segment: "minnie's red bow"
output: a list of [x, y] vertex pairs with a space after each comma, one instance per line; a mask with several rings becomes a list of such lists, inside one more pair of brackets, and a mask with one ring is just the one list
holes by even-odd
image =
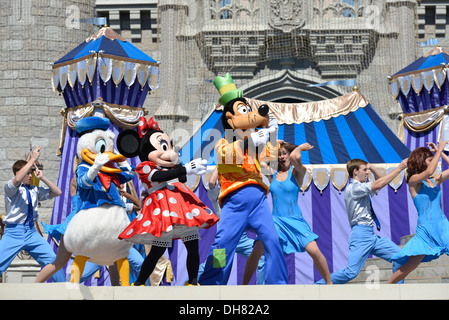
[[148, 123], [144, 117], [142, 117], [139, 119], [138, 128], [138, 132], [141, 139], [149, 130], [160, 130], [159, 127], [157, 123], [154, 119], [154, 117], [151, 117], [148, 121]]

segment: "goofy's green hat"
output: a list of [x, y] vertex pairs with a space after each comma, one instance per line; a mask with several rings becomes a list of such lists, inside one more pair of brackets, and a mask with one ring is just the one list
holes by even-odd
[[237, 89], [234, 83], [232, 78], [228, 72], [222, 77], [217, 75], [214, 79], [213, 82], [216, 88], [219, 92], [221, 97], [219, 99], [219, 103], [224, 106], [229, 102], [234, 99], [243, 97], [243, 92], [241, 89]]

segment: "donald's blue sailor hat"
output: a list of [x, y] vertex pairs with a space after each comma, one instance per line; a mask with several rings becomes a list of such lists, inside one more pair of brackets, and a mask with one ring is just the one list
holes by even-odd
[[91, 117], [83, 118], [76, 122], [75, 128], [79, 136], [81, 136], [84, 134], [91, 132], [95, 130], [101, 130], [105, 131], [108, 130], [110, 123], [109, 119], [107, 118], [93, 116]]

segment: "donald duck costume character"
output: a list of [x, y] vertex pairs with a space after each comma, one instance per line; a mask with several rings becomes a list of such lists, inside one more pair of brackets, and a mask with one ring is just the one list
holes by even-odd
[[287, 267], [280, 244], [279, 239], [266, 198], [268, 187], [263, 183], [260, 168], [260, 161], [269, 161], [274, 160], [278, 152], [277, 147], [272, 145], [269, 140], [271, 134], [275, 134], [277, 130], [277, 122], [275, 118], [268, 115], [269, 109], [267, 105], [263, 105], [256, 109], [251, 107], [243, 96], [242, 90], [237, 89], [230, 75], [226, 73], [224, 77], [218, 76], [214, 78], [214, 83], [221, 96], [219, 101], [224, 107], [221, 119], [225, 130], [225, 138], [219, 140], [215, 146], [217, 157], [218, 178], [221, 189], [218, 200], [222, 209], [215, 240], [210, 249], [203, 272], [199, 279], [200, 285], [226, 285], [231, 271], [234, 254], [238, 243], [244, 231], [249, 229], [257, 233], [264, 246], [266, 262], [266, 284], [287, 284]]
[[[76, 256], [72, 267], [71, 282], [79, 282], [82, 273], [87, 260], [98, 265], [111, 265], [116, 261], [123, 287], [129, 284], [129, 265], [127, 257], [132, 244], [119, 240], [118, 236], [129, 223], [124, 204], [119, 189], [120, 185], [129, 181], [134, 178], [134, 172], [128, 171], [126, 159], [123, 155], [113, 153], [115, 135], [108, 130], [110, 122], [107, 118], [97, 117], [88, 117], [78, 121], [75, 127], [77, 132], [80, 136], [77, 148], [77, 155], [82, 161], [78, 166], [76, 171], [78, 204], [78, 212], [69, 223], [65, 232], [64, 242], [67, 250]], [[119, 168], [113, 164], [118, 162]]]

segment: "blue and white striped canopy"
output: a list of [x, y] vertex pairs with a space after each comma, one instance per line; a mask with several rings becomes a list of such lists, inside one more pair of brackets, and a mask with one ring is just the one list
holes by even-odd
[[[337, 105], [332, 116], [321, 119], [317, 118], [313, 121], [286, 124], [282, 114], [276, 114], [279, 124], [278, 139], [298, 145], [307, 142], [314, 146], [312, 150], [302, 153], [302, 164], [344, 164], [351, 159], [359, 158], [371, 163], [398, 163], [409, 155], [410, 151], [389, 128], [359, 92], [353, 92], [340, 98], [350, 95], [359, 98], [360, 103], [349, 111], [346, 105]], [[183, 163], [195, 158], [202, 157], [208, 160], [208, 165], [216, 165], [216, 158], [214, 147], [215, 143], [223, 136], [224, 130], [220, 119], [222, 111], [214, 110], [204, 122], [201, 127], [181, 149], [181, 159]], [[312, 108], [303, 108], [308, 103], [295, 104], [297, 110]], [[336, 104], [335, 99], [326, 100], [331, 106]], [[261, 104], [266, 102], [255, 101], [250, 99], [250, 103]], [[301, 118], [311, 118], [302, 114]], [[349, 99], [339, 99], [344, 102]], [[269, 103], [270, 109], [274, 106]], [[277, 108], [282, 104], [276, 104]]]
[[[101, 100], [106, 103], [118, 106], [135, 107], [142, 107], [149, 91], [156, 90], [159, 85], [159, 71], [158, 62], [126, 40], [109, 27], [103, 27], [53, 64], [52, 79], [52, 85], [54, 92], [62, 92], [67, 108], [84, 106], [96, 100]], [[64, 90], [68, 87], [72, 90]]]
[[441, 47], [437, 47], [418, 59], [394, 74], [392, 77], [398, 77], [406, 75], [419, 73], [437, 68], [443, 67], [449, 64], [449, 52]]
[[415, 61], [394, 74], [390, 78], [390, 91], [394, 98], [397, 99], [404, 113], [413, 113], [420, 112], [442, 107], [448, 104], [449, 100], [449, 85], [447, 80], [447, 67], [449, 63], [449, 50], [438, 46], [427, 53]]
[[104, 27], [96, 33], [84, 41], [79, 45], [54, 63], [54, 67], [90, 56], [94, 53], [101, 53], [110, 56], [112, 56], [116, 59], [121, 59], [125, 61], [138, 61], [142, 63], [157, 65], [157, 61], [152, 58], [127, 41], [108, 27]]

